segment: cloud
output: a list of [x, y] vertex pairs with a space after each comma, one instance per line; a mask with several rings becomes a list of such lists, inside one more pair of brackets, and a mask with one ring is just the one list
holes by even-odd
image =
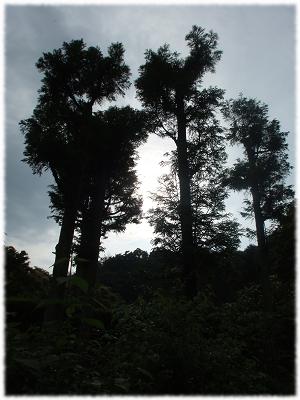
[[152, 206], [152, 202], [150, 198], [151, 194], [158, 189], [158, 178], [164, 173], [168, 172], [169, 168], [160, 166], [160, 162], [165, 159], [164, 154], [173, 150], [174, 150], [175, 146], [174, 142], [168, 138], [161, 138], [151, 133], [146, 143], [140, 147], [139, 154], [139, 159], [137, 163], [138, 178], [141, 184], [140, 191], [144, 198], [143, 210], [146, 211]]
[[[295, 162], [295, 23], [295, 6], [246, 6], [170, 5], [150, 6], [132, 5], [96, 6], [84, 5], [78, 6], [52, 5], [11, 5], [6, 7], [5, 24], [5, 49], [6, 161], [6, 229], [12, 244], [31, 252], [33, 264], [50, 265], [53, 261], [52, 252], [57, 241], [59, 229], [53, 222], [46, 219], [49, 212], [48, 185], [53, 181], [49, 173], [41, 177], [32, 175], [30, 168], [21, 161], [24, 145], [18, 126], [19, 120], [30, 116], [36, 104], [41, 77], [34, 65], [42, 53], [61, 47], [63, 41], [81, 38], [89, 45], [98, 45], [105, 52], [111, 42], [119, 41], [124, 44], [126, 61], [131, 67], [133, 82], [138, 75], [138, 67], [144, 63], [144, 53], [146, 49], [156, 49], [164, 43], [169, 43], [172, 50], [181, 52], [183, 56], [187, 53], [185, 37], [194, 23], [219, 33], [219, 46], [223, 51], [222, 59], [216, 67], [216, 74], [208, 74], [202, 83], [206, 86], [213, 85], [226, 89], [226, 98], [235, 97], [242, 91], [246, 96], [253, 96], [268, 104], [271, 117], [280, 120], [283, 130], [292, 132], [288, 137], [291, 163]], [[156, 178], [164, 171], [158, 164], [165, 152], [171, 149], [172, 145], [168, 139], [160, 139], [152, 135], [147, 143], [141, 147], [138, 167], [145, 210], [151, 206], [148, 191], [156, 191]], [[129, 227], [123, 235], [112, 234], [107, 241], [107, 249], [112, 253], [134, 250], [134, 246], [149, 249], [152, 236], [152, 229], [144, 222], [140, 225]], [[118, 106], [129, 104], [135, 107], [140, 107], [133, 84], [124, 98], [117, 101]], [[232, 211], [237, 217], [241, 206], [242, 194], [227, 201], [228, 211]], [[234, 149], [229, 148], [229, 158], [232, 162], [239, 153]], [[288, 182], [293, 183], [293, 174]]]
[[19, 251], [24, 250], [28, 253], [30, 260], [30, 266], [37, 266], [41, 267], [49, 272], [53, 269], [51, 267], [54, 261], [54, 255], [55, 247], [57, 240], [57, 233], [58, 233], [56, 228], [50, 227], [41, 232], [40, 230], [33, 229], [27, 228], [26, 235], [22, 232], [11, 235], [6, 235], [5, 240], [5, 244], [9, 246], [10, 245], [14, 247]]
[[107, 239], [103, 241], [103, 246], [105, 247], [104, 256], [110, 256], [116, 254], [124, 253], [126, 251], [133, 251], [138, 248], [148, 251], [150, 251], [152, 246], [150, 242], [153, 237], [153, 230], [144, 219], [140, 224], [128, 224], [125, 232], [121, 233], [110, 233]]

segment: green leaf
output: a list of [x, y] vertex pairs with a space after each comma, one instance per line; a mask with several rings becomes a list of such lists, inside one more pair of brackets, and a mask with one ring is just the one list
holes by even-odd
[[59, 277], [55, 279], [57, 280], [56, 281], [59, 285], [67, 282], [70, 281], [70, 277]]
[[78, 276], [74, 275], [75, 276], [67, 277], [62, 277], [56, 278], [56, 280], [58, 284], [62, 284], [68, 282], [71, 284], [69, 285], [75, 286], [79, 288], [85, 293], [87, 293], [88, 289], [88, 282]]
[[43, 300], [35, 307], [36, 309], [44, 307], [50, 305], [61, 304], [65, 304], [65, 301], [64, 300], [52, 299], [46, 299], [44, 300]]
[[74, 313], [76, 310], [76, 309], [80, 310], [84, 305], [89, 305], [85, 303], [80, 303], [76, 302], [78, 303], [71, 303], [66, 309], [66, 313], [69, 318], [72, 318]]
[[72, 276], [70, 279], [71, 284], [72, 286], [76, 286], [81, 289], [84, 293], [87, 293], [88, 289], [88, 285], [87, 281], [77, 276]]
[[109, 311], [109, 308], [106, 306], [101, 302], [94, 298], [93, 299], [94, 303], [95, 303], [101, 307], [104, 311]]
[[93, 327], [95, 327], [101, 329], [105, 329], [105, 327], [102, 321], [97, 319], [89, 318], [83, 318], [82, 321], [87, 324]]
[[77, 305], [74, 304], [70, 305], [68, 308], [67, 306], [66, 313], [69, 318], [71, 318], [72, 317], [76, 308], [76, 306]]

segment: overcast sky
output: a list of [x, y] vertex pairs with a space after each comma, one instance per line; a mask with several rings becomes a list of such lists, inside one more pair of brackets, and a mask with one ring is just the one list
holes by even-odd
[[[125, 59], [132, 71], [132, 83], [137, 76], [139, 66], [144, 63], [144, 51], [150, 48], [155, 50], [164, 43], [169, 43], [172, 49], [186, 55], [187, 50], [184, 38], [194, 23], [219, 34], [219, 47], [224, 53], [216, 68], [216, 73], [206, 75], [205, 85], [215, 85], [226, 90], [226, 98], [236, 98], [241, 91], [246, 96], [256, 98], [268, 104], [270, 117], [279, 119], [283, 131], [289, 131], [290, 162], [294, 166], [295, 130], [295, 6], [229, 5], [210, 6], [198, 4], [189, 6], [179, 5], [156, 6], [128, 5], [35, 6], [17, 5], [6, 6], [5, 15], [5, 94], [6, 116], [5, 120], [6, 136], [6, 214], [5, 243], [14, 246], [19, 250], [25, 249], [29, 254], [32, 264], [46, 268], [54, 262], [53, 252], [58, 239], [59, 229], [53, 220], [46, 219], [50, 213], [47, 192], [49, 184], [53, 183], [51, 175], [46, 173], [40, 177], [32, 174], [31, 169], [21, 161], [24, 147], [18, 124], [21, 119], [30, 117], [36, 103], [41, 76], [35, 67], [35, 63], [42, 53], [60, 47], [64, 41], [83, 38], [87, 45], [98, 45], [104, 53], [111, 42], [122, 42], [126, 50]], [[152, 203], [147, 197], [149, 191], [154, 191], [157, 185], [157, 178], [163, 171], [159, 165], [164, 153], [174, 147], [169, 139], [161, 139], [153, 135], [141, 148], [138, 167], [145, 212]], [[152, 229], [144, 222], [139, 225], [129, 226], [124, 234], [112, 234], [104, 243], [108, 255], [141, 248], [149, 251], [151, 247]], [[231, 196], [227, 202], [228, 210], [238, 217], [243, 194]], [[139, 108], [133, 84], [123, 100], [118, 101], [119, 105], [129, 104]], [[238, 154], [228, 147], [229, 160], [233, 160]], [[292, 174], [287, 182], [294, 183]], [[249, 243], [244, 238], [243, 247]]]

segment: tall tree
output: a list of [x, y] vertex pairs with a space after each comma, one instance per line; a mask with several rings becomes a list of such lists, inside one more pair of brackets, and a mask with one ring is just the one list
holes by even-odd
[[[99, 128], [99, 135], [94, 135], [93, 149], [90, 153], [91, 160], [89, 174], [89, 183], [84, 194], [85, 206], [82, 210], [82, 225], [79, 252], [79, 258], [78, 273], [88, 281], [91, 287], [95, 281], [97, 270], [101, 235], [103, 235], [105, 226], [104, 222], [108, 217], [107, 213], [119, 215], [118, 227], [123, 229], [125, 221], [130, 221], [132, 212], [134, 218], [135, 212], [139, 212], [138, 201], [134, 197], [136, 186], [136, 180], [133, 171], [135, 164], [137, 146], [146, 139], [146, 120], [145, 113], [127, 106], [122, 108], [112, 107], [105, 111], [95, 114], [95, 122]], [[122, 225], [120, 219], [122, 215], [124, 219]], [[113, 205], [114, 197], [116, 203]]]
[[[108, 55], [104, 56], [98, 47], [87, 47], [82, 40], [74, 40], [69, 43], [64, 42], [62, 48], [55, 50], [51, 53], [44, 53], [35, 66], [44, 74], [37, 106], [31, 118], [20, 122], [21, 129], [25, 136], [25, 160], [33, 169], [33, 173], [40, 173], [44, 170], [50, 169], [57, 185], [64, 198], [64, 211], [53, 271], [54, 278], [66, 276], [67, 274], [77, 211], [83, 183], [86, 177], [86, 172], [89, 161], [89, 154], [90, 144], [93, 133], [91, 127], [91, 119], [93, 115], [93, 107], [107, 100], [115, 100], [115, 95], [123, 95], [125, 89], [129, 87], [129, 68], [124, 62], [124, 50], [122, 44], [115, 43], [108, 47]], [[58, 296], [62, 296], [64, 289], [62, 284], [59, 290]]]
[[[213, 116], [206, 118], [206, 123], [190, 131], [188, 146], [188, 157], [190, 161], [192, 222], [194, 244], [199, 248], [205, 248], [211, 251], [235, 250], [238, 246], [240, 231], [237, 224], [225, 211], [225, 206], [224, 202], [229, 193], [223, 188], [224, 164], [226, 160], [224, 137], [218, 122]], [[156, 207], [149, 211], [149, 222], [153, 225], [156, 236], [154, 244], [173, 250], [178, 251], [180, 247], [181, 238], [179, 208], [179, 186], [176, 166], [177, 162], [176, 154], [172, 153], [171, 162], [171, 172], [161, 177], [160, 182], [160, 189], [151, 196], [156, 203]]]
[[[193, 238], [195, 245], [200, 249], [206, 249], [210, 251], [219, 252], [226, 250], [232, 251], [238, 248], [240, 242], [239, 238], [241, 234], [238, 223], [230, 218], [230, 214], [224, 212], [224, 204], [219, 209], [217, 204], [220, 204], [223, 191], [218, 185], [215, 189], [201, 186], [201, 182], [191, 182], [192, 197], [193, 220]], [[148, 213], [148, 218], [150, 225], [154, 227], [155, 238], [152, 242], [155, 247], [162, 248], [176, 252], [180, 251], [181, 237], [179, 206], [179, 188], [177, 176], [171, 173], [163, 175], [160, 179], [160, 186], [157, 192], [152, 194], [152, 200], [157, 204]], [[195, 195], [195, 202], [193, 199]]]
[[[112, 44], [108, 50], [108, 56], [104, 57], [98, 47], [87, 48], [82, 40], [76, 40], [69, 43], [64, 43], [61, 49], [55, 50], [51, 53], [44, 53], [37, 63], [37, 68], [44, 73], [43, 83], [40, 93], [39, 101], [32, 118], [20, 122], [21, 128], [25, 136], [25, 160], [33, 169], [34, 173], [40, 173], [45, 169], [50, 169], [58, 186], [64, 197], [65, 213], [72, 208], [77, 211], [77, 205], [75, 201], [78, 197], [76, 190], [82, 183], [84, 173], [78, 173], [82, 170], [88, 156], [87, 151], [92, 133], [89, 129], [89, 120], [92, 115], [93, 106], [105, 100], [114, 100], [116, 94], [124, 94], [123, 90], [129, 86], [129, 68], [124, 64], [123, 57], [124, 50], [120, 43]], [[70, 241], [73, 222], [73, 211], [69, 229], [64, 229], [65, 223], [62, 224], [61, 235], [56, 250], [56, 259], [53, 274], [63, 275], [68, 263], [67, 256]], [[69, 230], [68, 241], [64, 233]]]
[[268, 106], [255, 99], [249, 99], [240, 95], [239, 99], [227, 101], [223, 109], [223, 115], [229, 123], [227, 136], [231, 143], [242, 145], [244, 158], [238, 160], [229, 171], [227, 182], [230, 187], [235, 190], [249, 190], [252, 200], [246, 200], [246, 214], [253, 213], [255, 220], [257, 241], [260, 254], [263, 292], [264, 296], [264, 306], [267, 311], [271, 309], [271, 300], [265, 226], [265, 220], [278, 220], [282, 216], [289, 201], [294, 196], [291, 186], [285, 186], [285, 179], [291, 169], [288, 159], [286, 137], [288, 133], [281, 131], [279, 122], [275, 119], [269, 121], [268, 112]]
[[189, 132], [189, 126], [195, 121], [200, 120], [208, 113], [212, 113], [222, 97], [223, 92], [215, 88], [200, 90], [201, 81], [206, 72], [214, 72], [215, 63], [221, 58], [221, 51], [217, 49], [217, 35], [211, 31], [207, 34], [202, 27], [193, 26], [191, 32], [185, 37], [190, 51], [189, 55], [184, 59], [176, 52], [171, 52], [168, 45], [161, 46], [157, 51], [147, 50], [145, 54], [146, 63], [140, 67], [140, 76], [135, 82], [138, 96], [147, 110], [151, 113], [153, 121], [152, 130], [158, 135], [172, 138], [176, 144], [178, 164], [178, 172], [180, 191], [180, 219], [182, 235], [182, 242], [181, 246], [187, 294], [193, 296], [196, 292], [195, 280], [193, 264], [193, 249], [192, 216], [190, 182], [190, 169], [187, 146], [187, 136]]
[[[130, 168], [126, 172], [123, 168], [122, 175], [110, 179], [106, 190], [103, 214], [103, 219], [99, 222], [101, 226], [101, 240], [106, 239], [109, 232], [124, 232], [128, 223], [139, 223], [141, 214], [142, 200], [141, 196], [136, 192], [139, 184], [135, 170]], [[63, 197], [56, 185], [51, 185], [51, 190], [48, 192], [51, 200], [51, 216], [48, 218], [53, 218], [61, 226], [64, 210]], [[81, 225], [84, 220], [83, 215], [88, 208], [90, 197], [86, 195], [79, 208], [75, 231], [74, 246], [77, 253], [82, 229]]]

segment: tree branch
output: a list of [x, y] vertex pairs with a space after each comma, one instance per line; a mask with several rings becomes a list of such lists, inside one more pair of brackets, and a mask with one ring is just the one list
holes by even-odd
[[159, 116], [158, 115], [158, 110], [156, 109], [155, 111], [157, 120], [158, 120], [159, 125], [164, 131], [166, 135], [167, 136], [174, 140], [175, 144], [177, 144], [177, 140], [174, 132], [172, 132], [172, 133], [167, 130], [161, 120]]
[[60, 191], [63, 193], [63, 186], [61, 180], [58, 175], [57, 172], [53, 166], [51, 162], [49, 166], [55, 181]]

